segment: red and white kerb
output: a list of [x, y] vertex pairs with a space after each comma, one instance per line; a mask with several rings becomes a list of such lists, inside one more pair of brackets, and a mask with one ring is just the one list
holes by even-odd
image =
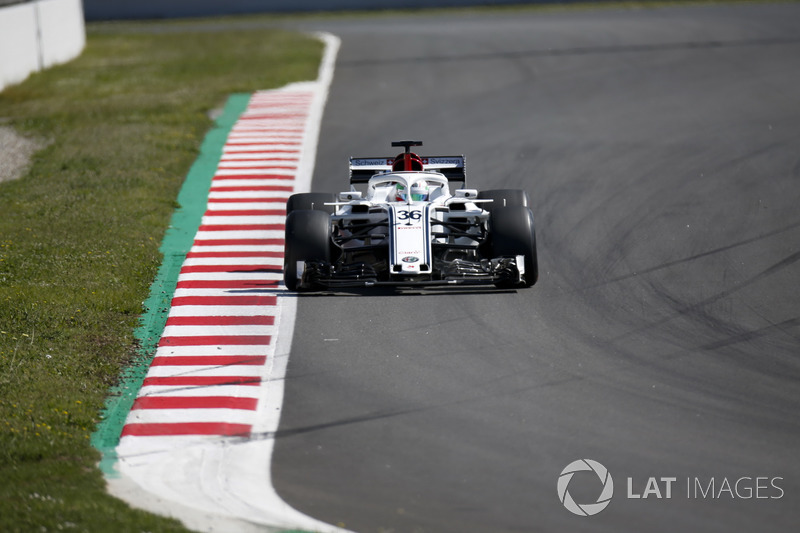
[[211, 185], [207, 208], [191, 249], [181, 269], [167, 322], [154, 358], [122, 432], [122, 439], [187, 435], [250, 436], [266, 370], [275, 352], [275, 336], [280, 318], [277, 300], [281, 287], [284, 241], [285, 202], [294, 189], [298, 165], [305, 140], [307, 121], [314, 94], [310, 90], [285, 89], [254, 93], [245, 111], [231, 130]]

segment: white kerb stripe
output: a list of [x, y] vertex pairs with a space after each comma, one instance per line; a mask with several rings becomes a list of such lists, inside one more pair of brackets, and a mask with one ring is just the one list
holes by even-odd
[[246, 365], [239, 364], [235, 365], [211, 365], [205, 366], [161, 365], [153, 366], [147, 374], [147, 378], [162, 377], [215, 377], [232, 376], [248, 378], [256, 378], [260, 376], [263, 371], [260, 365]]
[[169, 325], [165, 327], [162, 337], [189, 337], [220, 336], [214, 345], [236, 344], [231, 342], [242, 336], [254, 335], [258, 336], [275, 334], [275, 327], [271, 325], [230, 325], [210, 326], [206, 325], [200, 326]]
[[155, 423], [180, 423], [203, 422], [215, 422], [252, 425], [255, 417], [255, 412], [250, 410], [236, 409], [204, 408], [200, 409], [140, 409], [132, 410], [126, 420], [126, 424], [136, 423], [140, 424]]
[[275, 347], [268, 345], [215, 345], [213, 346], [158, 346], [156, 353], [156, 357], [183, 357], [206, 356], [270, 356]]

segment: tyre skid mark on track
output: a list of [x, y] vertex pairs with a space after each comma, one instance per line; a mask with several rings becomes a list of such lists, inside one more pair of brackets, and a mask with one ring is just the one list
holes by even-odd
[[[722, 340], [709, 343], [699, 347], [704, 350], [715, 350], [740, 343], [748, 342], [772, 334], [776, 331], [781, 332], [791, 337], [789, 330], [800, 326], [800, 318], [793, 318], [758, 329], [745, 332]], [[793, 339], [800, 340], [800, 337], [794, 336]]]
[[[646, 268], [627, 274], [619, 276], [594, 284], [585, 286], [578, 289], [582, 291], [601, 287], [633, 278], [673, 267], [727, 251], [763, 240], [795, 229], [800, 228], [800, 221], [781, 228], [730, 244], [687, 257], [667, 262], [659, 265]], [[792, 259], [788, 258], [793, 262], [797, 260], [797, 258]]]
[[[674, 310], [673, 314], [657, 320], [651, 321], [644, 325], [608, 340], [608, 344], [614, 344], [624, 339], [663, 325], [681, 317], [687, 315], [696, 317], [698, 323], [710, 323], [715, 324], [718, 320], [706, 316], [705, 309], [712, 304], [748, 287], [800, 261], [800, 252], [795, 252], [758, 273], [728, 288], [702, 300], [688, 304], [676, 298], [665, 292], [661, 294], [662, 298], [669, 300]], [[721, 329], [719, 326], [714, 329]]]

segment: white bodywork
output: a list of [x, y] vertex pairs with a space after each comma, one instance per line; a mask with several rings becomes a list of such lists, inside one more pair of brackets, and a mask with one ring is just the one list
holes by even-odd
[[[405, 146], [406, 152], [394, 158], [350, 158], [350, 190], [339, 193], [338, 199], [325, 193], [294, 194], [287, 203], [285, 282], [292, 291], [382, 285], [416, 286], [423, 285], [490, 284], [500, 287], [531, 286], [535, 281], [535, 240], [532, 214], [528, 207], [527, 193], [520, 190], [491, 190], [481, 192], [463, 187], [451, 191], [453, 183], [466, 183], [465, 156], [421, 157], [409, 151], [409, 147], [421, 145], [419, 141], [395, 141], [392, 146]], [[526, 269], [532, 272], [530, 281], [524, 277]], [[498, 200], [499, 206], [485, 204]]]
[[[485, 221], [489, 215], [478, 204], [484, 201], [477, 199], [478, 193], [473, 189], [459, 189], [454, 196], [450, 192], [448, 178], [435, 171], [405, 172], [380, 173], [369, 179], [365, 196], [354, 189], [340, 194], [340, 199], [348, 202], [336, 202], [336, 213], [331, 217], [334, 227], [340, 221], [355, 218], [378, 222], [388, 218], [388, 226], [374, 228], [369, 235], [387, 236], [389, 247], [389, 270], [394, 275], [416, 276], [430, 274], [433, 266], [432, 247], [433, 242], [445, 242], [449, 238], [441, 235], [446, 232], [446, 227], [437, 221], [446, 222], [451, 218], [451, 204], [458, 203], [457, 217]], [[398, 185], [408, 191], [423, 185], [428, 191], [426, 200], [414, 200], [411, 194], [406, 194], [405, 200], [397, 195]], [[349, 247], [363, 246], [370, 237], [349, 241]], [[455, 237], [452, 244], [464, 244], [472, 240], [468, 237]], [[477, 234], [478, 228], [472, 229]]]

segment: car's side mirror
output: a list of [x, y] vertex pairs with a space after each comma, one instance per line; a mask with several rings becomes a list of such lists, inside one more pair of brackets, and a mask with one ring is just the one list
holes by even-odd
[[477, 198], [478, 194], [477, 189], [457, 189], [455, 192], [455, 198]]
[[362, 199], [362, 191], [348, 191], [339, 193], [339, 199], [342, 201], [349, 201], [358, 200]]

